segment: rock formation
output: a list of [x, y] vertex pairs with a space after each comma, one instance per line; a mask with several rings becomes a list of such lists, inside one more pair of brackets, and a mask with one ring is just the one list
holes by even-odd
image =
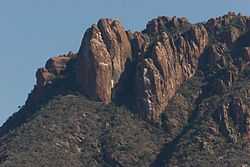
[[65, 79], [66, 80], [70, 77], [68, 72], [70, 65], [69, 65], [72, 60], [76, 58], [76, 54], [74, 54], [71, 52], [67, 53], [69, 54], [61, 55], [57, 56], [49, 59], [46, 63], [45, 67], [41, 68], [38, 69], [36, 73], [36, 79], [37, 81], [35, 86], [28, 98], [26, 102], [26, 106], [35, 106], [42, 102], [44, 98], [46, 98], [49, 93], [50, 93], [48, 88], [50, 88], [54, 86], [56, 82], [61, 81]]
[[149, 57], [144, 56], [144, 59], [138, 62], [136, 73], [136, 80], [135, 84], [136, 88], [136, 103], [138, 111], [141, 111], [141, 115], [150, 120], [158, 120], [162, 111], [166, 107], [169, 100], [175, 95], [176, 91], [183, 82], [193, 76], [195, 72], [198, 65], [198, 60], [203, 51], [207, 44], [208, 40], [208, 35], [206, 29], [202, 26], [198, 25], [193, 27], [188, 31], [183, 34], [178, 35], [175, 40], [174, 38], [166, 33], [162, 33], [159, 40], [154, 44], [150, 53]]
[[[213, 81], [217, 89], [213, 92], [223, 92], [236, 79], [237, 69], [233, 62], [227, 58], [227, 52], [234, 45], [244, 32], [248, 31], [246, 27], [249, 23], [249, 18], [234, 13], [230, 13], [222, 17], [211, 19], [206, 23], [200, 24], [192, 24], [188, 22], [186, 18], [166, 17], [161, 17], [154, 19], [147, 24], [146, 29], [141, 32], [132, 33], [125, 30], [119, 21], [108, 19], [101, 19], [96, 25], [92, 25], [85, 33], [78, 54], [60, 56], [52, 58], [47, 62], [45, 68], [42, 68], [37, 71], [37, 84], [33, 92], [28, 100], [33, 103], [39, 99], [44, 92], [44, 88], [63, 78], [67, 79], [65, 72], [68, 62], [74, 59], [73, 67], [73, 72], [76, 77], [73, 81], [81, 93], [94, 100], [101, 101], [106, 104], [110, 103], [117, 98], [115, 92], [122, 92], [118, 96], [126, 96], [122, 93], [132, 91], [134, 93], [126, 98], [133, 99], [130, 105], [137, 111], [141, 117], [154, 122], [159, 122], [161, 114], [167, 106], [170, 99], [175, 95], [177, 90], [184, 82], [192, 77], [200, 65], [202, 69], [208, 66], [214, 66], [221, 68], [229, 64], [231, 70], [222, 78]], [[243, 59], [248, 61], [249, 57], [249, 47], [244, 46], [243, 51]], [[234, 22], [240, 23], [241, 27], [233, 26]], [[126, 74], [132, 67], [135, 71]], [[221, 31], [221, 27], [225, 27], [225, 31]], [[122, 85], [132, 85], [126, 88]]]
[[221, 129], [229, 138], [231, 140], [234, 142], [236, 142], [237, 138], [238, 135], [242, 135], [247, 138], [249, 138], [250, 130], [249, 132], [250, 126], [249, 128], [250, 117], [249, 112], [246, 106], [241, 98], [237, 97], [233, 97], [231, 101], [229, 103], [223, 104], [221, 108], [218, 111], [218, 118], [221, 128]]
[[112, 90], [118, 82], [125, 68], [125, 64], [132, 55], [131, 45], [128, 36], [126, 32], [119, 22], [120, 21], [113, 21], [109, 19], [101, 19], [97, 25], [93, 25], [85, 34], [80, 48], [78, 60], [79, 64], [77, 73], [79, 86], [82, 92], [92, 99], [104, 101], [102, 102], [106, 103], [110, 103], [112, 98]]
[[18, 164], [30, 166], [22, 163], [32, 164], [38, 160], [43, 164], [38, 166], [57, 166], [52, 164], [60, 162], [62, 166], [149, 166], [153, 167], [164, 166], [240, 166], [250, 165], [250, 63], [250, 17], [230, 12], [224, 16], [211, 19], [206, 22], [194, 24], [189, 23], [186, 18], [168, 17], [162, 16], [149, 21], [144, 31], [138, 32], [126, 31], [119, 21], [108, 19], [101, 19], [98, 23], [91, 26], [84, 35], [79, 51], [57, 56], [49, 59], [43, 68], [38, 69], [36, 73], [36, 84], [23, 107], [9, 119], [0, 129], [0, 165], [14, 166]]
[[[194, 74], [197, 67], [199, 57], [202, 53], [208, 41], [208, 35], [206, 30], [203, 25], [192, 26], [189, 30], [182, 34], [178, 34], [178, 36], [173, 39], [172, 35], [163, 32], [157, 41], [150, 43], [151, 49], [147, 48], [148, 43], [145, 39], [145, 34], [139, 33], [131, 34], [135, 41], [135, 52], [133, 53], [128, 35], [118, 21], [113, 21], [106, 19], [101, 19], [97, 25], [93, 25], [86, 33], [83, 40], [79, 53], [79, 66], [77, 72], [78, 78], [78, 82], [81, 88], [82, 92], [92, 99], [100, 100], [106, 103], [110, 103], [112, 99], [112, 89], [115, 88], [122, 73], [126, 70], [125, 65], [133, 54], [133, 59], [138, 58], [136, 63], [135, 80], [133, 84], [135, 88], [135, 104], [137, 110], [141, 111], [140, 115], [150, 120], [154, 121], [158, 120], [162, 111], [166, 106], [169, 99], [173, 96], [180, 85]], [[166, 21], [159, 18], [157, 22], [168, 25], [178, 26], [182, 27], [186, 22], [185, 20], [173, 18]], [[154, 21], [150, 21], [154, 23], [149, 23], [145, 32], [153, 33], [157, 32], [160, 33], [158, 25]]]

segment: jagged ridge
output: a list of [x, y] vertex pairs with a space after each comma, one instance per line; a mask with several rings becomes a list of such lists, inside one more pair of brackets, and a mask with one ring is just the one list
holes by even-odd
[[[108, 19], [101, 19], [97, 24], [90, 27], [85, 33], [78, 53], [70, 53], [49, 59], [44, 68], [39, 69], [36, 74], [37, 82], [21, 111], [9, 119], [0, 130], [0, 136], [6, 134], [9, 130], [14, 129], [24, 122], [28, 122], [37, 109], [51, 98], [59, 94], [65, 94], [79, 92], [90, 99], [102, 102], [106, 104], [112, 103], [125, 105], [142, 118], [151, 122], [164, 129], [169, 135], [165, 145], [151, 166], [163, 166], [169, 164], [182, 165], [176, 161], [176, 157], [182, 156], [181, 161], [189, 162], [186, 158], [185, 152], [189, 147], [182, 148], [188, 138], [195, 140], [192, 149], [198, 152], [205, 151], [197, 148], [201, 141], [202, 146], [207, 139], [217, 152], [215, 154], [220, 156], [213, 140], [224, 138], [230, 143], [248, 142], [250, 134], [250, 114], [248, 101], [249, 91], [248, 85], [249, 81], [250, 37], [250, 17], [243, 16], [231, 12], [224, 16], [212, 19], [205, 23], [191, 24], [185, 18], [167, 17], [159, 17], [149, 22], [145, 30], [133, 33], [125, 30], [119, 22]], [[197, 142], [196, 136], [203, 138], [204, 140]], [[220, 148], [227, 147], [227, 143]], [[192, 135], [197, 131], [198, 135]], [[203, 133], [201, 129], [205, 129]]]

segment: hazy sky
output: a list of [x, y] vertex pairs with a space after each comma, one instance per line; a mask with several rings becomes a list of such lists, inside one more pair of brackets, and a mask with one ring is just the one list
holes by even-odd
[[87, 27], [96, 22], [99, 18], [106, 17], [119, 19], [127, 29], [134, 30], [142, 30], [150, 19], [160, 15], [171, 16], [185, 16], [193, 22], [204, 21], [211, 17], [222, 15], [231, 10], [242, 13], [246, 15], [250, 15], [250, 0], [0, 0], [0, 79], [0, 125], [13, 113], [17, 111], [19, 105], [23, 105], [35, 82], [35, 72], [38, 67], [42, 67], [49, 57], [68, 52], [69, 51], [77, 51], [79, 47], [82, 36]]

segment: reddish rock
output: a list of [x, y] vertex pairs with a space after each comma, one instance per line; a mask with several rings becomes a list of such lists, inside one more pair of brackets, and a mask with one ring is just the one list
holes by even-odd
[[136, 76], [136, 102], [137, 110], [141, 112], [144, 117], [150, 120], [154, 121], [158, 121], [161, 113], [166, 106], [167, 106], [168, 102], [175, 94], [180, 85], [186, 80], [193, 76], [196, 70], [198, 63], [198, 59], [202, 53], [208, 42], [208, 35], [206, 29], [202, 26], [194, 26], [188, 33], [187, 31], [188, 35], [180, 35], [176, 41], [172, 37], [167, 35], [166, 33], [162, 33], [161, 38], [154, 46], [150, 57], [143, 60], [138, 64]]
[[[192, 27], [184, 34], [180, 34], [175, 40], [166, 33], [161, 33], [160, 38], [150, 49], [146, 37], [140, 32], [128, 35], [118, 21], [113, 21], [109, 19], [102, 19], [88, 30], [85, 35], [79, 52], [77, 76], [81, 91], [89, 97], [107, 103], [111, 102], [112, 90], [119, 81], [121, 75], [124, 71], [126, 62], [133, 54], [138, 62], [135, 79], [135, 103], [142, 116], [154, 121], [158, 120], [161, 112], [167, 104], [170, 98], [172, 98], [180, 85], [194, 74], [196, 70], [199, 56], [201, 55], [208, 42], [208, 35], [206, 30], [202, 25]], [[171, 26], [184, 26], [186, 23], [185, 19], [169, 18], [162, 17], [156, 20], [160, 26], [171, 24]], [[153, 31], [151, 26], [155, 26], [155, 21], [151, 21], [148, 25], [149, 31]], [[133, 46], [134, 53], [132, 53], [131, 45], [130, 41], [133, 35]], [[160, 32], [159, 28], [155, 27], [154, 30]]]
[[59, 79], [64, 79], [69, 76], [64, 72], [67, 70], [68, 64], [70, 61], [76, 57], [76, 55], [71, 52], [68, 53], [68, 54], [56, 56], [49, 59], [46, 63], [45, 67], [41, 68], [38, 69], [36, 73], [36, 84], [33, 89], [26, 102], [27, 107], [28, 106], [35, 106], [41, 103], [41, 102], [47, 95], [53, 93], [49, 91], [48, 92], [48, 87], [50, 87]]
[[[115, 21], [110, 19], [102, 19], [86, 31], [79, 51], [77, 56], [74, 55], [76, 63], [73, 68], [73, 75], [77, 77], [73, 84], [79, 86], [80, 92], [92, 99], [101, 101], [105, 103], [110, 103], [120, 88], [124, 90], [119, 92], [131, 91], [130, 96], [132, 105], [139, 111], [141, 116], [149, 120], [158, 121], [162, 112], [183, 82], [192, 77], [195, 73], [198, 67], [198, 62], [209, 42], [220, 41], [215, 45], [209, 45], [208, 54], [206, 63], [218, 65], [222, 66], [226, 64], [225, 53], [228, 46], [233, 44], [238, 39], [241, 34], [241, 29], [229, 26], [232, 22], [236, 21], [243, 25], [247, 25], [250, 19], [247, 17], [239, 16], [234, 13], [230, 13], [227, 15], [214, 19], [209, 20], [207, 24], [201, 24], [191, 25], [185, 18], [169, 17], [159, 17], [149, 22], [146, 29], [142, 32], [131, 33], [125, 30], [119, 21]], [[52, 58], [48, 60], [45, 67], [38, 70], [37, 75], [37, 84], [34, 92], [43, 92], [39, 88], [43, 88], [54, 83], [58, 79], [67, 77], [66, 71], [69, 63], [73, 59], [71, 54]], [[221, 78], [218, 82], [221, 89], [227, 86], [231, 86], [235, 79], [234, 70], [226, 73], [224, 78]], [[244, 59], [249, 60], [249, 49], [245, 48], [244, 55]], [[226, 31], [220, 32], [222, 26], [226, 27]], [[208, 39], [208, 30], [212, 35], [211, 39]], [[125, 85], [130, 85], [125, 88], [121, 88]], [[40, 97], [37, 94], [33, 96]], [[118, 95], [122, 96], [122, 92]]]
[[250, 17], [246, 16], [241, 16], [240, 14], [236, 15], [237, 14], [233, 12], [229, 12], [229, 13], [221, 17], [214, 18], [209, 20], [205, 25], [208, 31], [212, 34], [213, 34], [212, 40], [216, 40], [215, 39], [228, 45], [229, 46], [230, 46], [240, 37], [241, 33], [245, 31], [249, 31], [248, 25], [249, 23]]
[[39, 69], [38, 69], [36, 73], [37, 85], [42, 87], [45, 86], [50, 82], [52, 82], [52, 81], [55, 77], [55, 75], [51, 73], [45, 68], [41, 68]]
[[221, 109], [219, 109], [218, 114], [218, 119], [220, 123], [221, 128], [226, 136], [227, 135], [230, 139], [235, 140], [236, 140], [238, 135], [240, 134], [241, 136], [249, 138], [250, 136], [250, 115], [248, 110], [241, 97], [233, 97], [229, 103], [225, 103], [223, 104]]
[[106, 103], [111, 102], [112, 88], [114, 88], [119, 80], [120, 76], [124, 70], [126, 63], [130, 56], [132, 56], [132, 51], [130, 42], [126, 32], [118, 21], [113, 21], [109, 19], [103, 19], [98, 22], [98, 25], [94, 25], [85, 33], [79, 53], [79, 59], [78, 57], [79, 64], [77, 74], [78, 82], [80, 86], [82, 92], [92, 99], [100, 100]]
[[144, 55], [146, 52], [148, 47], [148, 43], [144, 36], [141, 32], [135, 32], [133, 36], [134, 40], [134, 53], [137, 59], [144, 59]]
[[38, 86], [46, 86], [47, 84], [51, 84], [55, 78], [59, 76], [59, 75], [63, 75], [63, 73], [66, 69], [68, 63], [75, 55], [71, 52], [69, 52], [69, 53], [65, 55], [61, 55], [50, 58], [46, 63], [45, 67], [43, 68], [38, 69], [36, 73], [37, 83]]
[[100, 100], [107, 103], [111, 101], [111, 87], [112, 67], [112, 63], [110, 57], [111, 57], [102, 38], [101, 33], [98, 27], [94, 25], [87, 31], [85, 35], [83, 40], [82, 47], [80, 48], [78, 61], [79, 61], [78, 77], [78, 81], [81, 88], [82, 92], [91, 98], [96, 100]]
[[190, 24], [186, 18], [185, 17], [179, 18], [175, 17], [168, 17], [162, 16], [148, 22], [145, 32], [152, 34], [161, 32], [166, 31], [172, 31], [176, 30], [177, 31], [183, 29], [184, 29]]
[[60, 55], [62, 56], [53, 57], [48, 60], [45, 66], [46, 70], [47, 68], [49, 72], [58, 75], [62, 74], [62, 72], [66, 69], [67, 65], [67, 64], [71, 59], [72, 57], [68, 55]]

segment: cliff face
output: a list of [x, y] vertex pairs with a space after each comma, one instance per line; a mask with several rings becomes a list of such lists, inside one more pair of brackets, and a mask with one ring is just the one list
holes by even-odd
[[102, 102], [106, 103], [110, 103], [112, 99], [112, 89], [116, 87], [121, 75], [125, 69], [125, 65], [128, 61], [129, 58], [131, 58], [132, 54], [131, 44], [128, 37], [127, 33], [122, 26], [118, 21], [113, 21], [109, 19], [101, 19], [97, 25], [93, 25], [85, 34], [80, 48], [78, 60], [79, 61], [78, 66], [77, 74], [78, 78], [77, 82], [79, 83], [80, 89], [82, 92], [92, 99], [104, 101]]
[[[136, 34], [128, 34], [118, 21], [113, 21], [108, 19], [104, 19], [99, 21], [97, 25], [93, 25], [85, 34], [79, 53], [78, 62], [78, 70], [76, 71], [78, 78], [78, 82], [81, 91], [89, 97], [96, 100], [100, 100], [108, 104], [112, 101], [112, 90], [115, 90], [119, 84], [130, 84], [128, 83], [119, 83], [125, 80], [120, 80], [122, 74], [128, 70], [125, 65], [135, 61], [135, 72], [134, 80], [132, 80], [133, 76], [127, 76], [132, 79], [125, 81], [133, 85], [135, 91], [134, 104], [144, 118], [155, 121], [159, 119], [160, 114], [167, 105], [169, 99], [173, 96], [180, 85], [195, 73], [198, 63], [198, 59], [205, 47], [208, 41], [208, 35], [206, 30], [203, 25], [193, 26], [186, 32], [178, 35], [173, 39], [172, 35], [167, 33], [158, 31], [157, 39], [153, 42], [145, 40], [147, 34], [138, 33]], [[149, 31], [157, 29], [156, 25], [147, 26]], [[134, 48], [134, 52], [132, 52], [132, 44]], [[135, 40], [134, 44], [129, 41]], [[163, 20], [166, 18], [159, 18]]]
[[[96, 25], [92, 25], [86, 32], [83, 38], [79, 53], [55, 57], [47, 61], [45, 68], [38, 69], [37, 76], [37, 84], [28, 101], [35, 103], [43, 96], [44, 88], [61, 78], [68, 79], [67, 72], [68, 63], [74, 61], [74, 64], [70, 66], [71, 70], [75, 76], [72, 81], [79, 91], [91, 99], [103, 102], [107, 104], [120, 98], [126, 99], [130, 99], [129, 105], [135, 110], [139, 111], [139, 115], [144, 118], [154, 122], [159, 122], [161, 114], [167, 106], [170, 99], [175, 95], [177, 90], [184, 82], [192, 77], [196, 72], [200, 62], [206, 58], [206, 63], [218, 65], [218, 62], [231, 65], [236, 70], [231, 70], [228, 75], [230, 81], [234, 79], [237, 69], [233, 62], [226, 60], [225, 52], [233, 50], [236, 42], [248, 31], [249, 17], [239, 16], [233, 13], [214, 19], [210, 19], [207, 23], [197, 24], [190, 24], [186, 18], [166, 17], [160, 17], [149, 22], [144, 31], [132, 33], [125, 30], [119, 21], [108, 19], [101, 19]], [[243, 59], [248, 61], [249, 57], [249, 47], [246, 46], [242, 49]], [[217, 87], [221, 86], [218, 80]], [[121, 104], [128, 104], [122, 101]]]
[[[0, 129], [0, 165], [22, 164], [24, 158], [29, 165], [41, 159], [45, 160], [39, 166], [55, 166], [56, 162], [64, 166], [152, 166], [229, 166], [250, 165], [250, 109], [250, 17], [230, 12], [228, 14], [202, 23], [190, 24], [186, 18], [168, 17], [159, 17], [148, 22], [145, 29], [140, 32], [134, 32], [126, 31], [119, 21], [108, 19], [102, 19], [88, 29], [84, 35], [79, 51], [57, 56], [49, 59], [43, 68], [38, 69], [36, 75], [37, 81], [24, 106], [7, 121]], [[54, 155], [63, 152], [62, 157], [52, 157], [46, 154], [52, 151]], [[117, 106], [125, 106], [133, 113], [123, 112], [123, 108]]]
[[[117, 97], [112, 96], [114, 91], [119, 92], [119, 89], [124, 89], [117, 85], [131, 84], [134, 91], [134, 97], [127, 97], [134, 99], [133, 104], [143, 118], [153, 121], [159, 121], [161, 113], [167, 105], [169, 100], [174, 96], [176, 91], [183, 82], [193, 76], [197, 68], [199, 59], [208, 42], [208, 33], [203, 25], [192, 25], [184, 20], [179, 20], [162, 17], [156, 20], [161, 23], [168, 22], [161, 26], [167, 26], [167, 24], [172, 24], [177, 27], [187, 26], [184, 32], [178, 32], [175, 36], [170, 33], [162, 31], [162, 27], [152, 21], [148, 25], [144, 33], [139, 32], [135, 33], [126, 32], [122, 26], [118, 21], [113, 21], [109, 19], [101, 19], [96, 26], [94, 25], [86, 31], [78, 54], [77, 55], [75, 75], [76, 75], [76, 81], [80, 91], [91, 99], [99, 100], [107, 104]], [[37, 85], [35, 91], [39, 92], [40, 88], [52, 83], [55, 78], [59, 77], [66, 77], [63, 75], [69, 61], [75, 57], [71, 55], [65, 55], [53, 58], [48, 61], [45, 67], [38, 70], [37, 75]], [[131, 68], [132, 61], [135, 71], [125, 79], [121, 79], [123, 74]], [[30, 99], [35, 99], [38, 93], [32, 93], [36, 95]], [[131, 90], [122, 90], [126, 92]]]
[[200, 57], [202, 53], [208, 42], [208, 35], [206, 29], [201, 25], [196, 25], [198, 26], [193, 26], [187, 31], [181, 34], [177, 34], [174, 39], [174, 37], [164, 32], [160, 33], [159, 39], [153, 44], [148, 52], [145, 53], [150, 56], [142, 55], [142, 59], [138, 62], [136, 72], [136, 79], [135, 83], [136, 91], [136, 105], [138, 110], [141, 111], [141, 115], [147, 119], [155, 121], [159, 120], [161, 114], [164, 109], [167, 105], [169, 100], [174, 96], [177, 90], [183, 82], [192, 77], [197, 69], [199, 57]]

